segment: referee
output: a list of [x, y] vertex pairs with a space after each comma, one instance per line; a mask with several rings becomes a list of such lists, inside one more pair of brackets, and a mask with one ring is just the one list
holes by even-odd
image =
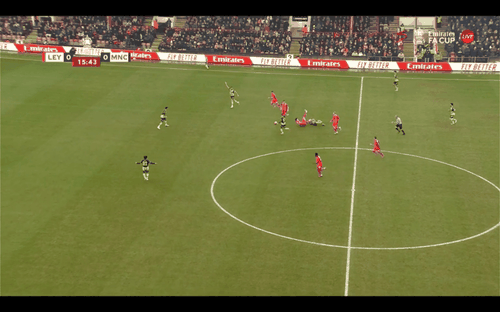
[[405, 131], [402, 128], [402, 122], [400, 117], [396, 115], [395, 117], [396, 119], [396, 128], [395, 128], [398, 132], [399, 133], [403, 132], [403, 135], [405, 135]]

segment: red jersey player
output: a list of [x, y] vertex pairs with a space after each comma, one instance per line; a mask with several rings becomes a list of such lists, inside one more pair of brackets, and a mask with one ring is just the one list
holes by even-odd
[[281, 114], [284, 118], [288, 112], [289, 108], [287, 103], [284, 101], [282, 101], [281, 105], [280, 103]]
[[322, 166], [322, 162], [321, 157], [317, 154], [319, 153], [315, 153], [316, 162], [318, 174], [318, 177], [322, 177], [322, 171], [327, 168]]
[[299, 126], [303, 127], [307, 125], [306, 114], [307, 116], [307, 110], [305, 110], [305, 112], [301, 121], [297, 118], [295, 118], [295, 121]]
[[334, 111], [333, 114], [333, 115], [331, 120], [334, 131], [335, 134], [339, 133], [338, 132], [338, 130], [341, 130], [341, 127], [338, 127], [339, 117]]
[[272, 90], [271, 93], [271, 103], [269, 103], [273, 106], [276, 106], [277, 108], [278, 104], [278, 98], [277, 100], [276, 96]]
[[375, 136], [374, 139], [374, 143], [370, 145], [373, 145], [374, 147], [375, 148], [371, 151], [374, 152], [372, 153], [379, 154], [383, 159], [384, 155], [381, 151], [380, 147], [379, 142]]

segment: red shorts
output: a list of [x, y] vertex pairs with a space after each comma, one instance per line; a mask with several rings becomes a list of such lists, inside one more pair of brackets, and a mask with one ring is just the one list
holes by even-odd
[[272, 98], [271, 103], [274, 104], [278, 103], [278, 100], [277, 99], [273, 99]]
[[302, 127], [307, 125], [307, 121], [303, 119], [302, 121], [296, 120], [296, 123], [300, 126]]
[[372, 152], [379, 152], [380, 150], [380, 148], [379, 147], [375, 147]]
[[322, 164], [318, 164], [320, 165], [317, 165], [317, 171], [320, 172], [322, 171]]

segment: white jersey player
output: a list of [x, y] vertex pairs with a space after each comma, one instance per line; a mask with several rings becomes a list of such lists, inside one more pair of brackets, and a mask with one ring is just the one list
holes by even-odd
[[233, 108], [233, 102], [240, 104], [240, 102], [235, 99], [235, 93], [239, 98], [239, 94], [234, 90], [234, 88], [227, 85], [227, 82], [225, 82], [225, 86], [229, 89], [229, 93], [231, 101], [231, 108]]
[[166, 110], [169, 108], [167, 107], [166, 106], [164, 110], [160, 116], [160, 122], [157, 128], [158, 129], [160, 130], [160, 126], [164, 123], [165, 127], [166, 127], [170, 126], [167, 124], [167, 120], [165, 119], [167, 119]]

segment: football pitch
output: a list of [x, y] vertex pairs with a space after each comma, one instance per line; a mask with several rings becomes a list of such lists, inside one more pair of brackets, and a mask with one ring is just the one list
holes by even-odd
[[[11, 296], [500, 296], [500, 161], [499, 75], [435, 74], [399, 73], [399, 92], [393, 88], [393, 72], [354, 72], [215, 66], [144, 63], [104, 63], [98, 68], [74, 68], [68, 63], [43, 63], [40, 56], [1, 54], [1, 295]], [[290, 107], [286, 130], [280, 134], [280, 110], [270, 105], [271, 90]], [[308, 118], [320, 119], [325, 125], [299, 127], [293, 120], [301, 117], [306, 109]], [[140, 162], [146, 154], [151, 161], [149, 181], [143, 179]], [[330, 122], [334, 110], [340, 117], [341, 130], [335, 135]], [[237, 91], [240, 103], [232, 106], [225, 82]], [[319, 153], [326, 168], [319, 178], [313, 154]], [[374, 136], [379, 140], [384, 157], [371, 153]], [[167, 126], [157, 129], [162, 111], [167, 106]], [[406, 135], [397, 132], [393, 122], [400, 115]], [[450, 103], [455, 103], [457, 124], [450, 125]]]

